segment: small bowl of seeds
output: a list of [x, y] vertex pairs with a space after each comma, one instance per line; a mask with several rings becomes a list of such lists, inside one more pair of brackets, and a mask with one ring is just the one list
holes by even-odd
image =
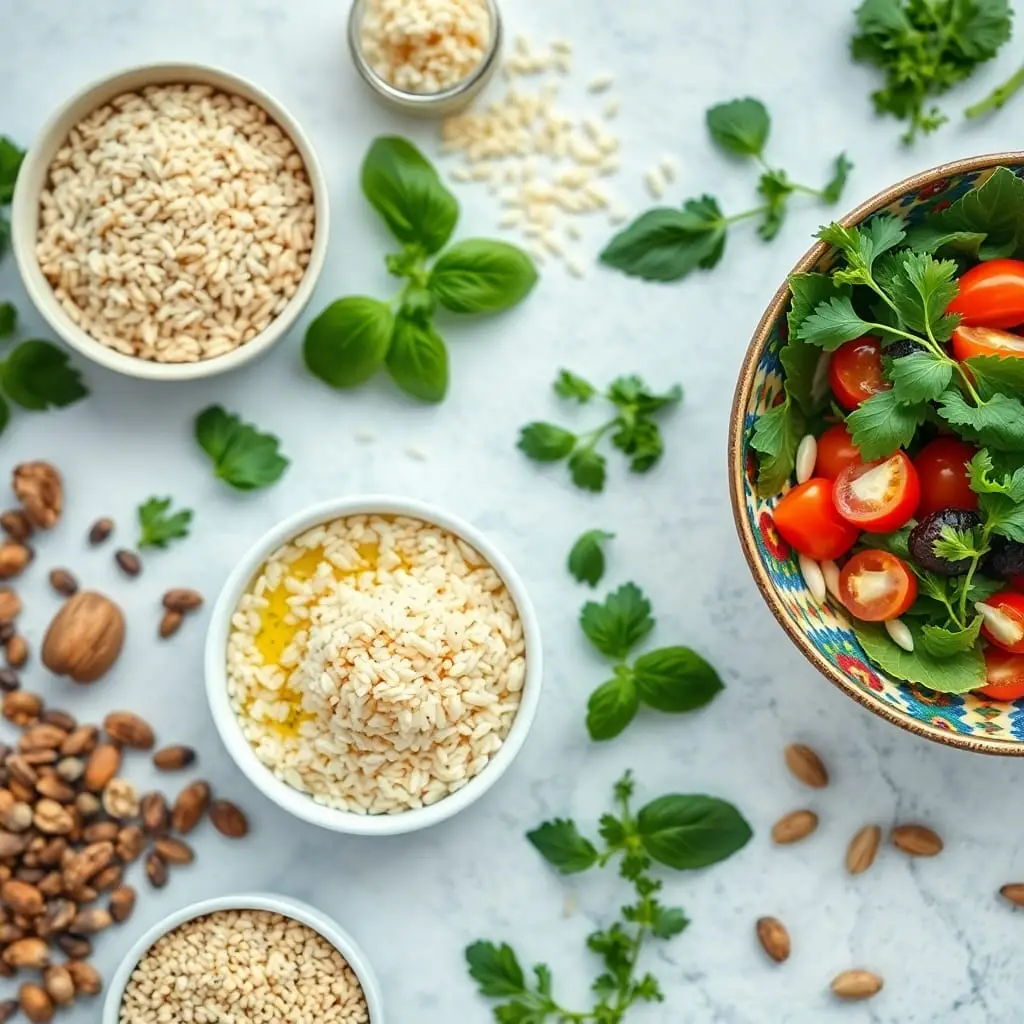
[[200, 1020], [258, 1020], [267, 1024], [293, 1024], [297, 1021], [330, 1021], [334, 1024], [383, 1024], [385, 1018], [379, 985], [363, 952], [349, 934], [315, 908], [288, 897], [269, 894], [243, 894], [198, 902], [169, 916], [144, 934], [128, 953], [111, 982], [103, 1011], [102, 1024], [151, 1024]]

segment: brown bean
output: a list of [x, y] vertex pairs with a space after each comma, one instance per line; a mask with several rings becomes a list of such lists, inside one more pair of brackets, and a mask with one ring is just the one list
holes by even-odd
[[141, 717], [131, 712], [125, 711], [120, 711], [107, 714], [102, 725], [111, 739], [125, 747], [137, 750], [151, 750], [155, 744], [155, 736], [152, 727]]
[[65, 933], [58, 935], [56, 942], [59, 948], [69, 957], [77, 959], [85, 958], [92, 955], [92, 944], [90, 940], [84, 937]]
[[170, 816], [165, 797], [161, 792], [150, 792], [143, 796], [140, 803], [141, 814], [145, 831], [149, 836], [159, 836], [165, 834], [168, 828]]
[[66, 965], [73, 978], [77, 993], [90, 996], [98, 994], [102, 988], [102, 981], [101, 977], [94, 967], [83, 959], [74, 959]]
[[37, 722], [43, 709], [43, 700], [38, 695], [27, 691], [18, 690], [6, 694], [3, 699], [2, 710], [3, 717], [19, 728], [24, 728]]
[[11, 540], [0, 542], [0, 579], [9, 579], [20, 575], [28, 565], [33, 556], [32, 550], [27, 545]]
[[45, 990], [38, 985], [25, 983], [19, 988], [19, 1004], [22, 1012], [31, 1024], [49, 1024], [53, 1019], [55, 1012], [54, 1004]]
[[121, 765], [122, 755], [120, 749], [112, 744], [104, 743], [96, 747], [91, 754], [87, 763], [84, 777], [84, 787], [88, 790], [95, 793], [101, 792], [117, 774]]
[[43, 984], [46, 991], [55, 1005], [60, 1006], [67, 1006], [73, 1003], [75, 995], [75, 986], [70, 972], [65, 966], [53, 965], [45, 970], [43, 976]]
[[130, 917], [134, 909], [136, 898], [136, 892], [133, 887], [126, 885], [120, 885], [111, 895], [109, 906], [109, 911], [114, 921], [121, 924]]
[[91, 753], [96, 747], [99, 734], [98, 728], [93, 725], [82, 725], [71, 731], [59, 750], [62, 756], [80, 756]]
[[181, 626], [183, 621], [183, 614], [175, 610], [166, 610], [161, 618], [158, 629], [159, 636], [163, 639], [167, 639], [177, 633]]
[[112, 917], [106, 909], [97, 907], [91, 907], [78, 913], [69, 927], [70, 932], [77, 935], [95, 935], [109, 927], [112, 922]]
[[34, 534], [34, 528], [31, 521], [24, 511], [20, 509], [14, 509], [0, 513], [0, 526], [12, 540], [21, 543], [25, 542]]
[[211, 794], [209, 784], [197, 780], [185, 788], [176, 799], [172, 812], [172, 826], [175, 831], [182, 834], [189, 834], [196, 826], [206, 812], [209, 806]]
[[41, 716], [41, 721], [47, 724], [56, 726], [62, 729], [69, 734], [73, 732], [77, 727], [77, 721], [71, 714], [64, 710], [63, 709], [46, 709]]
[[124, 573], [130, 577], [136, 577], [142, 572], [142, 565], [141, 560], [136, 553], [125, 549], [120, 549], [115, 554], [115, 560], [117, 564]]
[[65, 898], [56, 898], [49, 901], [44, 912], [37, 925], [37, 929], [40, 935], [47, 936], [56, 934], [65, 931], [74, 919], [77, 912], [77, 908], [74, 902]]
[[247, 817], [238, 806], [228, 800], [215, 800], [210, 807], [209, 816], [211, 821], [216, 829], [227, 838], [236, 839], [244, 838], [248, 834], [249, 828]]
[[203, 603], [203, 597], [198, 591], [185, 588], [176, 588], [168, 590], [164, 595], [162, 603], [165, 609], [185, 613], [199, 608]]
[[50, 963], [50, 953], [48, 945], [44, 940], [34, 937], [18, 940], [10, 945], [3, 951], [2, 958], [10, 966], [20, 968], [41, 969]]
[[187, 865], [192, 863], [195, 858], [194, 850], [182, 840], [171, 837], [158, 837], [154, 843], [154, 850], [168, 865]]
[[22, 605], [20, 598], [15, 591], [8, 587], [0, 587], [0, 622], [7, 624], [11, 624], [21, 611]]
[[68, 570], [61, 568], [55, 568], [49, 572], [49, 581], [52, 588], [59, 594], [66, 597], [72, 596], [78, 589], [78, 583], [76, 579]]
[[145, 863], [145, 869], [147, 877], [151, 885], [155, 888], [162, 888], [167, 884], [168, 878], [168, 872], [166, 863], [156, 852], [152, 852], [147, 855]]
[[142, 829], [133, 825], [122, 829], [119, 833], [115, 846], [116, 852], [121, 861], [126, 864], [133, 863], [141, 854], [145, 844], [145, 837]]
[[5, 666], [0, 668], [0, 691], [8, 693], [19, 689], [21, 684], [19, 676], [15, 669]]
[[153, 764], [162, 771], [178, 771], [190, 766], [196, 761], [196, 753], [193, 748], [183, 745], [172, 745], [161, 749], [153, 755]]
[[29, 655], [29, 649], [27, 641], [22, 635], [16, 633], [6, 644], [4, 649], [7, 662], [9, 667], [14, 668], [21, 668], [27, 663]]
[[88, 540], [91, 545], [96, 546], [106, 541], [110, 536], [113, 531], [115, 525], [113, 520], [108, 518], [101, 518], [94, 523], [90, 529], [88, 536]]

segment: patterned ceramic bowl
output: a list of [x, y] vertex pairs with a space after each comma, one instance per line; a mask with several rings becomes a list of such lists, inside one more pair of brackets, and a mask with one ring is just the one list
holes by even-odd
[[[791, 296], [785, 282], [761, 319], [745, 357], [732, 408], [729, 449], [730, 488], [735, 519], [744, 554], [763, 597], [786, 632], [813, 665], [854, 700], [893, 724], [935, 741], [978, 752], [1024, 756], [1024, 699], [1011, 703], [988, 700], [972, 695], [938, 694], [918, 686], [892, 680], [871, 665], [845, 617], [829, 607], [821, 608], [809, 595], [794, 554], [775, 530], [771, 511], [782, 494], [759, 494], [756, 485], [756, 454], [749, 445], [756, 419], [782, 397], [783, 373], [778, 353], [786, 341], [786, 316]], [[982, 184], [997, 166], [1005, 166], [1024, 179], [1024, 152], [983, 156], [943, 165], [907, 179], [873, 197], [842, 219], [844, 226], [862, 225], [881, 213], [893, 214], [912, 225]], [[833, 261], [831, 247], [819, 242], [798, 262], [792, 273], [827, 270]]]

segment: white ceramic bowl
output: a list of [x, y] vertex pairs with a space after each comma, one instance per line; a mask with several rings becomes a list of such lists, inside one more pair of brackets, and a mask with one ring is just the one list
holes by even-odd
[[[540, 697], [542, 674], [542, 656], [539, 624], [528, 594], [513, 567], [484, 534], [462, 520], [416, 500], [389, 496], [365, 496], [334, 499], [293, 515], [271, 530], [248, 551], [223, 586], [211, 616], [205, 652], [205, 682], [213, 718], [227, 750], [244, 774], [263, 794], [296, 817], [329, 830], [358, 835], [393, 835], [417, 831], [446, 820], [478, 800], [508, 769], [523, 745], [535, 717]], [[259, 759], [244, 734], [229, 700], [226, 657], [231, 620], [239, 601], [267, 559], [277, 548], [311, 527], [340, 517], [367, 514], [407, 516], [434, 524], [463, 538], [489, 562], [505, 583], [516, 606], [523, 626], [526, 649], [526, 673], [518, 712], [500, 749], [483, 769], [462, 788], [429, 806], [391, 814], [363, 815], [324, 806], [279, 779]]]
[[[11, 211], [12, 247], [21, 277], [31, 299], [50, 326], [68, 345], [99, 365], [132, 377], [164, 381], [196, 379], [216, 375], [239, 367], [266, 352], [287, 333], [309, 301], [324, 265], [329, 235], [329, 206], [327, 182], [311, 143], [294, 117], [279, 102], [250, 82], [220, 69], [194, 64], [160, 64], [132, 68], [97, 81], [77, 93], [52, 116], [30, 148], [18, 176]], [[123, 354], [100, 343], [75, 324], [63, 309], [40, 268], [35, 254], [40, 198], [50, 163], [72, 127], [101, 105], [121, 94], [154, 84], [199, 83], [245, 97], [263, 108], [291, 138], [304, 162], [313, 192], [316, 218], [311, 258], [297, 291], [278, 317], [261, 333], [237, 349], [223, 355], [192, 363], [160, 363]]]
[[108, 987], [102, 1014], [102, 1024], [119, 1024], [119, 1012], [124, 992], [133, 971], [153, 944], [165, 935], [186, 922], [220, 911], [231, 910], [259, 910], [273, 912], [299, 921], [322, 935], [342, 954], [359, 981], [366, 999], [369, 1013], [369, 1024], [384, 1024], [383, 1004], [380, 987], [364, 953], [352, 937], [327, 916], [303, 902], [286, 897], [267, 893], [246, 893], [198, 902], [173, 913], [149, 929], [129, 950]]

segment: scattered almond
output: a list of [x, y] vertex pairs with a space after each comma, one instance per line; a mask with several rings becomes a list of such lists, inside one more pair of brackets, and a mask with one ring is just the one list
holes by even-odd
[[999, 891], [1002, 896], [1010, 902], [1019, 907], [1024, 907], [1024, 883], [1010, 883], [1001, 887]]
[[771, 833], [773, 841], [777, 844], [785, 845], [797, 842], [805, 838], [815, 831], [818, 825], [818, 816], [811, 810], [797, 810], [786, 815], [775, 823]]
[[48, 579], [52, 588], [59, 594], [65, 597], [69, 597], [75, 594], [78, 589], [78, 583], [74, 576], [67, 570], [62, 568], [57, 568], [50, 571]]
[[32, 550], [25, 545], [8, 539], [8, 541], [0, 542], [0, 579], [9, 579], [21, 574], [32, 559]]
[[114, 921], [121, 924], [130, 917], [134, 909], [136, 898], [136, 890], [129, 885], [123, 885], [115, 889], [110, 898], [109, 911]]
[[819, 755], [811, 748], [802, 744], [790, 744], [785, 748], [784, 755], [786, 764], [791, 773], [802, 783], [813, 788], [823, 788], [828, 785], [829, 779], [827, 770]]
[[20, 599], [16, 593], [7, 587], [0, 587], [0, 623], [10, 623], [17, 617], [21, 610], [22, 605]]
[[4, 695], [2, 707], [3, 717], [20, 728], [25, 728], [38, 720], [43, 708], [43, 701], [38, 695], [25, 691], [18, 690]]
[[50, 952], [48, 944], [41, 938], [32, 937], [18, 940], [7, 946], [2, 955], [3, 961], [12, 967], [19, 968], [41, 969], [49, 965], [50, 959]]
[[170, 819], [170, 813], [164, 795], [158, 792], [151, 792], [144, 795], [140, 802], [140, 808], [144, 829], [149, 836], [160, 836], [167, 832]]
[[102, 988], [102, 979], [94, 967], [83, 959], [77, 957], [66, 965], [68, 970], [71, 974], [75, 985], [76, 993], [89, 996], [98, 994]]
[[182, 840], [171, 837], [158, 837], [154, 843], [154, 851], [169, 865], [187, 865], [192, 863], [195, 858], [194, 852], [190, 846]]
[[182, 834], [189, 834], [196, 826], [208, 809], [210, 801], [210, 788], [205, 782], [197, 781], [186, 787], [179, 795], [174, 804], [172, 812], [172, 826], [175, 831]]
[[75, 987], [71, 974], [65, 966], [54, 965], [44, 970], [43, 979], [44, 988], [56, 1006], [67, 1006], [73, 1003], [75, 995]]
[[236, 839], [244, 838], [248, 833], [249, 828], [247, 817], [238, 806], [229, 801], [220, 799], [213, 802], [209, 809], [209, 817], [215, 828], [227, 838]]
[[55, 1011], [54, 1005], [50, 997], [44, 989], [37, 985], [25, 983], [19, 988], [19, 1004], [22, 1012], [31, 1024], [48, 1024], [53, 1019]]
[[88, 539], [91, 545], [96, 546], [106, 541], [110, 536], [114, 528], [114, 521], [108, 518], [101, 518], [94, 523], [89, 532]]
[[877, 994], [884, 987], [882, 978], [871, 972], [864, 970], [849, 970], [841, 973], [834, 978], [831, 984], [832, 993], [839, 998], [852, 1001], [868, 999]]
[[147, 857], [145, 863], [145, 869], [147, 877], [151, 885], [155, 888], [162, 888], [166, 885], [168, 878], [168, 874], [166, 862], [155, 852], [151, 852]]
[[155, 736], [152, 727], [143, 719], [139, 716], [127, 711], [109, 713], [104, 720], [103, 726], [110, 738], [121, 745], [132, 749], [148, 751], [152, 749], [155, 744]]
[[928, 857], [935, 856], [943, 850], [943, 842], [936, 832], [925, 826], [917, 824], [895, 826], [891, 833], [891, 841], [897, 848], [911, 856]]
[[181, 627], [183, 620], [183, 614], [175, 610], [166, 610], [161, 618], [158, 631], [159, 635], [162, 639], [167, 639], [174, 635]]
[[167, 591], [164, 595], [162, 602], [165, 609], [185, 613], [199, 608], [203, 603], [203, 599], [199, 592], [191, 589], [183, 588], [176, 588]]
[[789, 958], [791, 950], [791, 943], [789, 933], [783, 924], [777, 919], [773, 917], [762, 917], [757, 921], [756, 932], [759, 942], [766, 953], [774, 962], [779, 963], [785, 962]]
[[847, 850], [845, 863], [847, 871], [853, 876], [864, 872], [870, 868], [875, 859], [881, 839], [881, 828], [876, 825], [867, 825], [858, 831], [851, 840]]
[[182, 745], [176, 745], [163, 748], [155, 753], [153, 757], [153, 764], [162, 771], [178, 771], [190, 766], [196, 761], [196, 754], [193, 748]]
[[130, 577], [136, 577], [142, 572], [142, 565], [141, 560], [136, 553], [122, 548], [115, 553], [115, 561], [121, 570]]
[[119, 771], [121, 764], [122, 757], [120, 749], [112, 744], [101, 744], [91, 753], [87, 762], [84, 777], [84, 785], [87, 790], [96, 793], [102, 792]]

